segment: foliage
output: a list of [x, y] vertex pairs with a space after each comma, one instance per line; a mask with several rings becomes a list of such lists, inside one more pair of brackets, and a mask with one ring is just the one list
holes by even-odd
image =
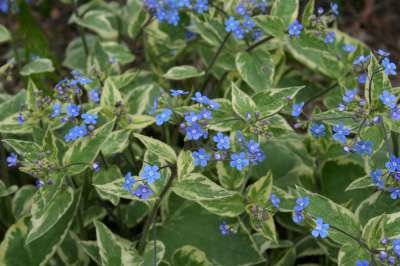
[[[400, 161], [399, 155], [400, 109], [397, 103], [399, 90], [391, 86], [390, 77], [397, 74], [397, 67], [385, 50], [371, 51], [366, 45], [335, 28], [340, 9], [336, 3], [316, 8], [314, 1], [283, 0], [265, 1], [174, 0], [80, 1], [22, 1], [0, 1], [0, 11], [8, 17], [0, 27], [0, 42], [5, 51], [0, 73], [4, 78], [0, 91], [0, 229], [3, 239], [0, 245], [0, 264], [8, 266], [29, 265], [297, 265], [398, 265], [400, 261]], [[40, 20], [51, 8], [63, 8], [69, 17], [67, 29], [74, 29], [75, 38], [64, 40], [65, 54], [55, 54]]]

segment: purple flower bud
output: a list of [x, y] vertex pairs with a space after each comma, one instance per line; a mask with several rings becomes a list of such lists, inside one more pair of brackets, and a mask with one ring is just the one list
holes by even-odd
[[348, 153], [352, 151], [352, 148], [348, 146], [344, 146], [343, 149], [344, 151]]
[[339, 104], [338, 107], [337, 107], [340, 112], [342, 112], [346, 110], [346, 106], [343, 104]]
[[383, 251], [380, 251], [379, 257], [382, 262], [384, 262], [386, 260], [387, 256], [387, 252]]
[[388, 242], [388, 240], [389, 239], [385, 238], [381, 240], [381, 244], [386, 245]]
[[373, 123], [375, 124], [377, 124], [381, 123], [382, 119], [382, 116], [378, 115], [379, 116], [375, 116], [373, 119]]
[[300, 123], [295, 123], [294, 126], [295, 129], [297, 129], [301, 127], [303, 125]]

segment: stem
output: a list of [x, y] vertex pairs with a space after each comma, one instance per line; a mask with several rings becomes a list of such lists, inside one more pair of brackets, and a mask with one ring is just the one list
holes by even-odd
[[335, 226], [331, 225], [330, 224], [330, 228], [331, 228], [347, 236], [355, 241], [362, 247], [366, 249], [369, 253], [374, 254], [376, 253], [376, 250], [374, 250], [368, 247], [368, 246], [363, 240], [359, 239], [356, 237]]
[[138, 243], [138, 248], [139, 254], [143, 254], [146, 244], [150, 228], [157, 214], [159, 208], [164, 198], [167, 194], [173, 183], [173, 182], [177, 175], [177, 170], [175, 166], [171, 167], [171, 173], [172, 171], [170, 178], [169, 178], [167, 183], [161, 192], [152, 209], [146, 221], [144, 226], [142, 235]]
[[[383, 121], [380, 123], [381, 125], [384, 136], [384, 140], [386, 145], [387, 152], [390, 153], [391, 151], [390, 145], [387, 132], [386, 128]], [[394, 144], [393, 142], [393, 146], [394, 148]]]
[[269, 37], [266, 37], [254, 43], [248, 47], [247, 47], [245, 51], [249, 52], [253, 50], [260, 45], [264, 43], [269, 41], [270, 40], [274, 38], [271, 36], [267, 36]]
[[108, 168], [108, 164], [102, 151], [100, 149], [99, 155], [106, 168]]
[[333, 85], [322, 91], [309, 99], [305, 102], [305, 106], [307, 105], [316, 99], [318, 99], [320, 97], [324, 95], [336, 87], [338, 84], [336, 81]]
[[394, 155], [398, 156], [399, 152], [399, 144], [398, 140], [399, 134], [396, 132], [392, 131], [391, 134], [392, 136], [393, 150]]
[[371, 95], [372, 89], [373, 79], [374, 75], [378, 72], [373, 71], [375, 72], [372, 72], [368, 86], [368, 91], [369, 107], [371, 111], [372, 109], [372, 93]]
[[146, 21], [141, 27], [138, 32], [134, 37], [132, 41], [133, 41], [134, 44], [137, 40], [142, 34], [145, 28], [152, 22], [154, 17], [152, 16], [154, 15], [150, 15], [148, 19]]
[[204, 91], [206, 86], [207, 85], [210, 78], [210, 73], [211, 69], [214, 65], [217, 59], [221, 53], [230, 36], [231, 36], [231, 32], [229, 32], [224, 38], [221, 43], [216, 52], [213, 56], [210, 62], [205, 71], [205, 80], [202, 85], [202, 91]]

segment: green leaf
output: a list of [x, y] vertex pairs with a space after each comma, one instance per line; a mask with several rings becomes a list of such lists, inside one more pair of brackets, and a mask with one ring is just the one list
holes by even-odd
[[1, 179], [0, 182], [0, 198], [5, 197], [6, 197], [12, 194], [19, 189], [18, 188], [16, 185], [13, 185], [7, 188], [3, 181]]
[[169, 69], [163, 76], [165, 78], [173, 80], [181, 80], [188, 79], [196, 77], [199, 77], [204, 75], [204, 71], [200, 71], [195, 68], [195, 67], [188, 65], [185, 65], [181, 66], [176, 66]]
[[7, 28], [3, 25], [0, 24], [0, 43], [3, 43], [8, 41], [11, 40], [11, 35]]
[[128, 47], [125, 44], [116, 42], [103, 42], [102, 41], [101, 46], [109, 58], [115, 59], [118, 63], [123, 65], [126, 64], [130, 63], [134, 61], [135, 57], [130, 51]]
[[86, 12], [82, 18], [80, 18], [74, 15], [71, 18], [69, 22], [73, 22], [79, 25], [95, 32], [103, 38], [108, 39], [115, 39], [118, 35], [118, 30], [114, 29], [110, 20], [113, 15], [104, 10], [91, 10]]
[[[20, 111], [25, 103], [26, 99], [26, 91], [24, 90], [20, 90], [17, 94], [8, 99], [7, 101], [0, 103], [0, 121], [1, 121]], [[0, 126], [1, 129], [3, 127], [1, 126]]]
[[178, 265], [195, 266], [211, 266], [213, 265], [209, 260], [204, 252], [193, 246], [187, 245], [186, 245], [174, 251], [172, 258], [172, 264], [178, 266]]
[[355, 190], [358, 189], [362, 189], [370, 187], [374, 187], [375, 185], [372, 183], [371, 178], [369, 175], [367, 176], [361, 177], [355, 180], [348, 185], [345, 191]]
[[42, 153], [40, 146], [33, 142], [21, 140], [13, 139], [4, 139], [3, 142], [10, 146], [16, 153], [25, 159], [31, 162], [32, 163], [37, 160], [38, 154]]
[[256, 50], [249, 52], [241, 52], [236, 55], [236, 66], [241, 76], [246, 83], [256, 92], [264, 90], [272, 87], [274, 74], [274, 65], [270, 54], [262, 50]]
[[265, 176], [261, 177], [254, 183], [248, 188], [247, 197], [250, 201], [257, 204], [261, 206], [264, 206], [266, 201], [270, 198], [271, 190], [272, 192], [272, 186], [273, 182], [272, 173], [269, 171]]
[[172, 187], [172, 191], [181, 197], [198, 203], [212, 213], [223, 216], [234, 217], [240, 214], [244, 211], [244, 200], [237, 192], [229, 191], [221, 187], [204, 176], [197, 173], [193, 173], [181, 180], [175, 182]]
[[133, 243], [114, 234], [103, 223], [96, 221], [95, 224], [96, 230], [97, 242], [99, 249], [101, 260], [103, 266], [134, 265], [141, 259], [138, 254]]
[[26, 215], [30, 213], [34, 195], [37, 190], [37, 188], [31, 185], [27, 185], [22, 187], [21, 187], [15, 194], [12, 201], [12, 209], [15, 219], [19, 219]]
[[107, 138], [111, 133], [115, 122], [114, 120], [107, 123], [99, 128], [95, 130], [93, 136], [89, 136], [79, 140], [73, 143], [71, 147], [66, 151], [63, 161], [63, 166], [69, 166], [67, 169], [69, 175], [75, 175], [80, 173], [90, 166], [96, 158], [99, 153], [102, 146], [107, 139]]
[[46, 265], [50, 258], [54, 255], [58, 248], [65, 238], [69, 230], [78, 207], [81, 195], [81, 191], [79, 189], [74, 195], [73, 205], [72, 203], [67, 211], [49, 231], [41, 237], [34, 241], [26, 245], [26, 240], [29, 230], [29, 217], [22, 218], [9, 228], [0, 247], [0, 264], [6, 266], [23, 266], [30, 265], [35, 266], [42, 265]]
[[[134, 265], [141, 266], [152, 266], [157, 265], [161, 262], [165, 255], [165, 248], [164, 244], [160, 241], [156, 240], [155, 244], [153, 241], [155, 240], [152, 240], [147, 243], [143, 256], [143, 263], [138, 263]], [[156, 251], [156, 260], [154, 260], [154, 257]], [[154, 245], [156, 246], [156, 250], [154, 250]]]
[[246, 93], [241, 90], [233, 83], [232, 84], [232, 108], [236, 114], [242, 118], [243, 120], [247, 120], [246, 119], [248, 112], [252, 117], [256, 111], [256, 106], [254, 102]]
[[245, 174], [242, 172], [237, 170], [230, 167], [229, 162], [226, 162], [218, 161], [216, 166], [218, 177], [218, 179], [222, 186], [230, 190], [236, 190], [240, 188], [243, 184], [244, 181], [245, 183]]
[[159, 157], [171, 163], [175, 163], [177, 159], [175, 152], [171, 147], [163, 142], [153, 138], [138, 134], [134, 134], [135, 137], [140, 140], [147, 149], [150, 152], [155, 154]]
[[104, 155], [105, 156], [109, 156], [117, 154], [122, 152], [128, 147], [129, 143], [129, 138], [131, 134], [131, 130], [129, 129], [123, 129], [121, 130], [113, 131], [107, 138], [102, 147], [102, 151]]
[[108, 193], [100, 189], [97, 189], [98, 184], [99, 185], [104, 185], [106, 184], [122, 178], [122, 177], [121, 173], [119, 169], [116, 165], [112, 165], [106, 169], [102, 169], [94, 175], [93, 180], [93, 185], [96, 187], [96, 190], [101, 198], [105, 200], [109, 200], [114, 206], [117, 206], [119, 202], [119, 196], [112, 193]]
[[[379, 96], [385, 89], [391, 88], [391, 84], [388, 76], [382, 71], [377, 71], [382, 67], [377, 60], [373, 54], [371, 54], [371, 58], [368, 67], [368, 77], [365, 86], [365, 99], [367, 100], [368, 104], [373, 106], [369, 108], [375, 108], [380, 103]], [[373, 99], [371, 104], [369, 98]], [[372, 82], [370, 81], [372, 76]]]
[[114, 83], [111, 79], [106, 79], [104, 83], [104, 84], [101, 96], [101, 100], [100, 105], [106, 107], [113, 109], [115, 108], [116, 104], [121, 103], [123, 102], [122, 97], [118, 89]]
[[127, 104], [129, 109], [128, 109], [130, 114], [141, 114], [143, 113], [150, 108], [147, 104], [142, 104], [145, 103], [149, 103], [150, 105], [151, 106], [155, 98], [157, 98], [160, 94], [161, 90], [162, 90], [160, 86], [155, 84], [147, 84], [131, 89], [133, 90], [130, 90], [126, 97], [127, 99]]
[[253, 95], [252, 98], [256, 105], [262, 117], [263, 116], [267, 116], [276, 113], [284, 108], [288, 103], [288, 98], [293, 99], [304, 86], [295, 86], [297, 87], [278, 88], [270, 89], [266, 89], [258, 92]]
[[[382, 238], [383, 239], [392, 236], [386, 233], [385, 230], [385, 220], [388, 218], [386, 214], [383, 214], [368, 221], [366, 225], [365, 225], [363, 229], [362, 236], [363, 241], [365, 241], [369, 247], [375, 247], [380, 246]], [[392, 219], [392, 221], [391, 226], [396, 226]], [[395, 214], [396, 218], [399, 216]], [[397, 227], [399, 225], [398, 221], [397, 223]]]
[[220, 104], [220, 108], [216, 109], [218, 110], [213, 110], [213, 119], [211, 120], [209, 125], [208, 125], [211, 130], [220, 131], [231, 131], [235, 130], [240, 129], [242, 128], [243, 122], [235, 113], [233, 110], [231, 101], [227, 99], [216, 99], [215, 101]]
[[125, 19], [127, 23], [127, 28], [128, 34], [130, 38], [135, 38], [139, 32], [141, 27], [145, 23], [147, 15], [146, 11], [143, 7], [142, 2], [139, 0], [129, 0], [126, 7], [122, 10], [127, 12], [124, 15]]
[[66, 265], [86, 265], [89, 263], [89, 259], [85, 252], [82, 250], [79, 244], [79, 239], [77, 235], [71, 231], [70, 231], [67, 235], [57, 251], [57, 254], [60, 258], [65, 264]]
[[311, 24], [312, 18], [315, 8], [315, 0], [309, 0], [304, 8], [304, 9], [302, 17], [302, 23], [304, 27], [308, 28]]
[[338, 257], [338, 265], [343, 266], [352, 266], [356, 265], [356, 261], [359, 260], [368, 260], [369, 262], [370, 257], [369, 253], [362, 247], [356, 244], [352, 243], [345, 243], [340, 249]]
[[73, 203], [74, 197], [72, 188], [61, 188], [55, 195], [51, 201], [47, 203], [42, 201], [42, 197], [41, 193], [36, 193], [33, 202], [34, 200], [31, 211], [32, 218], [31, 219], [32, 226], [26, 239], [26, 244], [31, 243], [45, 234], [55, 226], [60, 219], [65, 215]]
[[267, 15], [263, 15], [261, 16], [257, 16], [255, 17], [255, 21], [259, 27], [269, 34], [280, 39], [283, 39], [287, 30], [283, 21], [280, 17]]
[[20, 72], [21, 76], [28, 76], [33, 74], [37, 74], [49, 72], [53, 72], [55, 70], [53, 64], [51, 60], [46, 58], [40, 58], [34, 60], [23, 66]]
[[[310, 192], [303, 188], [297, 186], [297, 190], [301, 196], [309, 196], [310, 200], [310, 205], [304, 210], [310, 214], [314, 217], [323, 217], [325, 222], [331, 225], [356, 237], [361, 237], [361, 226], [356, 216], [349, 210], [342, 206], [335, 203], [327, 198], [315, 193]], [[338, 243], [342, 243], [350, 240], [350, 238], [336, 230], [330, 230], [329, 235], [332, 240]]]
[[298, 16], [299, 8], [299, 1], [297, 0], [275, 0], [272, 6], [271, 11], [271, 15], [281, 18], [286, 28], [288, 27], [290, 23], [294, 21]]
[[83, 250], [97, 265], [101, 265], [101, 260], [99, 252], [99, 249], [96, 241], [79, 241], [79, 244], [80, 246]]
[[362, 224], [366, 224], [372, 218], [380, 215], [383, 213], [390, 214], [394, 213], [398, 211], [400, 206], [400, 202], [392, 199], [391, 200], [390, 193], [386, 192], [379, 191], [370, 195], [370, 196], [360, 203], [355, 213]]
[[194, 164], [194, 160], [192, 156], [192, 152], [183, 150], [179, 153], [177, 161], [177, 167], [178, 179], [182, 179], [186, 176], [193, 172], [194, 168], [195, 168]]
[[151, 116], [147, 115], [142, 115], [136, 114], [138, 115], [128, 115], [128, 122], [126, 125], [122, 125], [120, 126], [127, 129], [136, 130], [140, 130], [145, 128], [155, 123], [155, 118]]
[[257, 252], [250, 239], [248, 234], [240, 230], [235, 234], [229, 235], [229, 240], [220, 234], [218, 227], [222, 220], [217, 216], [211, 214], [197, 205], [186, 201], [176, 207], [172, 208], [172, 213], [166, 219], [162, 225], [157, 227], [157, 233], [158, 239], [164, 243], [166, 248], [166, 258], [171, 258], [176, 249], [189, 245], [196, 247], [204, 252], [206, 257], [216, 265], [226, 266], [239, 265], [255, 265], [264, 261], [264, 258]]
[[342, 77], [345, 72], [343, 62], [339, 61], [333, 52], [326, 48], [325, 42], [313, 34], [302, 32], [299, 38], [293, 38], [288, 41], [287, 48], [294, 58], [311, 69], [315, 71], [319, 72], [331, 78], [338, 79]]

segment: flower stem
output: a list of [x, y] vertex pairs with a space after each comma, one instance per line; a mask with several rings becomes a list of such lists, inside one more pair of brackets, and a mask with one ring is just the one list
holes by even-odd
[[170, 167], [171, 171], [171, 175], [169, 178], [167, 183], [161, 192], [159, 196], [155, 202], [151, 211], [144, 225], [142, 235], [138, 243], [138, 253], [143, 254], [144, 252], [148, 237], [151, 225], [155, 226], [154, 220], [155, 220], [158, 210], [163, 200], [168, 193], [172, 185], [174, 180], [177, 176], [177, 170], [175, 165]]

